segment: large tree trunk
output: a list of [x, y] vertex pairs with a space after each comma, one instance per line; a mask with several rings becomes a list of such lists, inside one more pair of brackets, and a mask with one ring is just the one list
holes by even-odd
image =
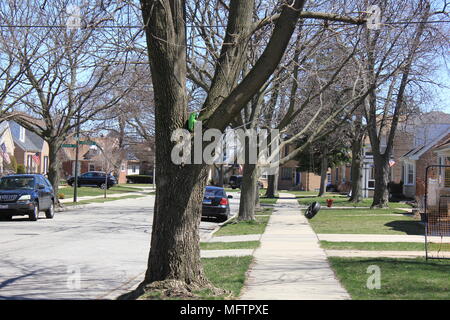
[[55, 195], [55, 203], [59, 205], [59, 201], [58, 194], [60, 181], [59, 170], [59, 164], [60, 166], [59, 160], [57, 155], [60, 147], [61, 147], [61, 143], [58, 141], [47, 141], [47, 142], [49, 146], [49, 157], [48, 178], [53, 187]]
[[171, 135], [176, 129], [183, 128], [187, 119], [186, 66], [185, 9], [183, 3], [176, 1], [144, 1], [142, 7], [144, 21], [150, 25], [146, 30], [150, 64], [154, 89], [155, 107], [156, 194], [150, 253], [148, 260], [148, 267], [144, 281], [138, 289], [136, 294], [140, 294], [147, 290], [164, 290], [165, 294], [181, 293], [186, 296], [194, 289], [212, 287], [206, 278], [201, 264], [198, 231], [201, 218], [201, 205], [209, 167], [205, 165], [175, 165], [171, 158], [171, 152], [176, 143], [171, 141]]
[[257, 169], [255, 164], [244, 164], [243, 175], [241, 186], [241, 195], [239, 209], [238, 219], [242, 221], [248, 221], [256, 219], [254, 215], [255, 209], [255, 202], [257, 186]]
[[265, 196], [268, 198], [275, 198], [277, 194], [278, 190], [278, 174], [274, 174], [276, 175], [269, 175], [268, 178], [268, 185]]
[[376, 156], [374, 153], [375, 180], [375, 188], [374, 193], [373, 202], [371, 206], [373, 208], [384, 208], [388, 207], [389, 201], [389, 192], [388, 188], [389, 178], [389, 157], [385, 156], [386, 155], [380, 156]]
[[321, 162], [321, 172], [320, 189], [318, 197], [320, 197], [324, 195], [326, 191], [326, 182], [328, 167], [328, 160], [326, 156], [327, 155], [323, 155]]
[[352, 148], [352, 161], [351, 165], [352, 171], [351, 179], [352, 183], [351, 196], [349, 201], [356, 203], [361, 202], [362, 198], [362, 190], [361, 186], [362, 182], [362, 139], [358, 139], [353, 142]]

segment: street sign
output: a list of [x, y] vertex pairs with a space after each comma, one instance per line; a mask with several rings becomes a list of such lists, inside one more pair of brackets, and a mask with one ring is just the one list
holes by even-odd
[[86, 145], [96, 145], [96, 142], [88, 140], [86, 141], [79, 141], [79, 144]]
[[62, 144], [62, 147], [65, 148], [76, 148], [77, 147], [76, 144]]

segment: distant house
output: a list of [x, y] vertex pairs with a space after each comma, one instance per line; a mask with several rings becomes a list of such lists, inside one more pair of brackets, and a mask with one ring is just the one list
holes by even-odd
[[[434, 152], [434, 148], [442, 142], [450, 132], [450, 114], [439, 112], [431, 112], [417, 117], [413, 117], [409, 119], [405, 119], [399, 123], [394, 140], [390, 163], [389, 180], [395, 183], [403, 185], [403, 195], [412, 199], [416, 194], [416, 179], [425, 179], [425, 169], [427, 165], [434, 164], [438, 164], [439, 159]], [[363, 152], [362, 180], [363, 192], [364, 197], [372, 197], [375, 187], [375, 169], [373, 161], [373, 156], [370, 139], [366, 136]], [[332, 169], [331, 174], [331, 183], [335, 185], [342, 191], [348, 192], [351, 184], [351, 167], [349, 163]], [[380, 146], [382, 153], [386, 147], [386, 135], [381, 136]]]
[[10, 173], [14, 173], [15, 168], [12, 167], [12, 161], [11, 157], [14, 156], [14, 151], [15, 147], [8, 121], [4, 121], [0, 123], [0, 175], [8, 174]]
[[408, 128], [411, 136], [411, 148], [404, 154], [400, 157], [401, 167], [401, 181], [403, 181], [403, 192], [405, 196], [413, 198], [417, 195], [417, 190], [418, 181], [425, 181], [425, 171], [427, 166], [439, 164], [442, 159], [438, 155], [435, 151], [436, 147], [441, 145], [447, 141], [450, 137], [450, 115], [447, 115], [448, 123], [438, 123], [445, 120], [445, 114], [440, 118], [432, 122], [425, 118], [419, 123], [415, 123]]
[[[126, 175], [141, 174], [141, 161], [135, 156], [133, 152], [124, 151], [116, 151], [117, 139], [112, 137], [93, 137], [80, 140], [90, 140], [102, 147], [107, 155], [106, 158], [97, 146], [84, 144], [79, 144], [78, 171], [80, 174], [92, 171], [102, 171], [111, 170], [118, 180], [119, 184], [127, 183]], [[65, 147], [60, 150], [59, 158], [62, 163], [61, 170], [61, 176], [65, 178], [75, 175], [76, 152], [76, 148], [69, 147]], [[68, 145], [76, 145], [76, 139], [70, 138], [64, 142]], [[117, 164], [117, 168], [112, 168], [111, 163]]]
[[[278, 184], [278, 190], [291, 190], [314, 191], [318, 191], [320, 188], [320, 176], [312, 172], [305, 171], [301, 173], [298, 169], [300, 163], [296, 160], [290, 160], [279, 166]], [[286, 145], [281, 149], [280, 160], [294, 150], [294, 146], [290, 145]]]
[[133, 153], [128, 151], [126, 154], [126, 165], [124, 164], [122, 164], [122, 166], [121, 170], [125, 170], [126, 167], [127, 169], [126, 174], [129, 175], [139, 175], [140, 173], [140, 168], [141, 162]]
[[38, 173], [47, 174], [49, 166], [49, 148], [47, 143], [40, 137], [34, 133], [13, 121], [8, 121], [8, 123], [14, 144], [14, 155], [18, 165], [21, 164], [24, 166], [27, 173]]

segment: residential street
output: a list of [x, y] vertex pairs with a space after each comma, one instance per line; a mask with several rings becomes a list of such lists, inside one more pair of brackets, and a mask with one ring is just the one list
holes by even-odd
[[[54, 220], [46, 220], [43, 213], [37, 222], [32, 222], [17, 216], [12, 222], [0, 221], [0, 299], [80, 299], [113, 298], [136, 283], [145, 270], [149, 250], [153, 209], [154, 195], [143, 198], [122, 200], [88, 205], [81, 209], [74, 209], [56, 214]], [[200, 229], [201, 239], [207, 239], [209, 234], [219, 225], [215, 222], [202, 221]], [[230, 199], [231, 214], [236, 214], [240, 198], [234, 194], [234, 199]]]

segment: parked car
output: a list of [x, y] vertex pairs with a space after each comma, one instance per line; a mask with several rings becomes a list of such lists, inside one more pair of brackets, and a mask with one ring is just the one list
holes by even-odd
[[[81, 174], [77, 177], [78, 181], [78, 186], [82, 186], [99, 187], [103, 189], [108, 188], [108, 189], [113, 186], [117, 184], [117, 179], [112, 175], [110, 173], [106, 179], [106, 172], [95, 171], [91, 171], [86, 173]], [[75, 177], [71, 176], [67, 180], [68, 185], [72, 186], [74, 185]]]
[[54, 217], [54, 207], [55, 195], [51, 184], [47, 178], [40, 174], [14, 174], [5, 176], [0, 179], [0, 216], [9, 220], [14, 216], [21, 215], [21, 216], [28, 215], [30, 220], [34, 221], [38, 220], [39, 212], [44, 211], [46, 218], [51, 219]]
[[242, 175], [232, 175], [229, 180], [229, 184], [232, 189], [240, 188], [241, 187], [242, 179]]
[[202, 211], [202, 217], [214, 217], [219, 219], [219, 221], [226, 221], [229, 217], [230, 213], [229, 200], [233, 196], [226, 194], [224, 188], [211, 186], [206, 186], [203, 200]]
[[[229, 184], [232, 189], [241, 188], [242, 180], [242, 175], [232, 175], [229, 180]], [[260, 181], [257, 182], [260, 189], [262, 189], [264, 186], [262, 182]]]

